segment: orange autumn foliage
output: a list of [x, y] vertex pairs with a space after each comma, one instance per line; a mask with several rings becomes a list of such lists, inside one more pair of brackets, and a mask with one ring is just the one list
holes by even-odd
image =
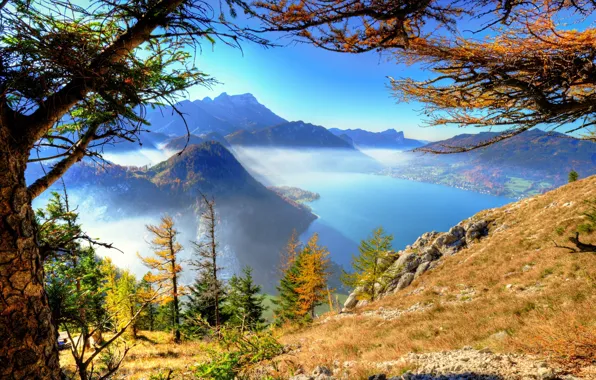
[[424, 104], [423, 112], [431, 126], [449, 125], [497, 128], [503, 133], [494, 138], [472, 146], [420, 149], [437, 153], [461, 152], [483, 147], [514, 136], [538, 125], [596, 142], [596, 52], [596, 30], [593, 26], [596, 2], [589, 0], [474, 0], [367, 0], [322, 2], [317, 0], [260, 0], [256, 5], [266, 12], [262, 17], [268, 26], [267, 30], [291, 32], [299, 39], [328, 50], [351, 53], [372, 51], [387, 51], [401, 64], [414, 64], [433, 73], [428, 80], [409, 78], [389, 79], [394, 96], [401, 102], [415, 101]]
[[329, 251], [324, 247], [318, 246], [318, 235], [315, 233], [310, 239], [300, 254], [300, 258], [297, 262], [299, 267], [295, 281], [298, 285], [295, 290], [298, 295], [298, 307], [297, 314], [304, 316], [309, 314], [314, 317], [314, 308], [327, 298], [327, 284], [329, 265]]

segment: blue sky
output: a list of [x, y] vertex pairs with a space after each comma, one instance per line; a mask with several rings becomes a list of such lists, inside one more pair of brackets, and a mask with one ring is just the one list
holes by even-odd
[[[267, 49], [248, 43], [243, 44], [243, 52], [220, 43], [212, 47], [206, 44], [202, 53], [197, 55], [196, 62], [199, 68], [222, 83], [211, 88], [195, 87], [189, 91], [190, 100], [216, 96], [223, 92], [230, 94], [251, 93], [263, 104], [279, 115], [289, 120], [302, 120], [330, 128], [359, 128], [376, 131], [392, 128], [405, 131], [407, 137], [431, 140], [443, 139], [467, 131], [453, 127], [428, 128], [419, 126], [424, 123], [419, 115], [420, 104], [397, 104], [387, 88], [388, 82], [387, 75], [397, 78], [405, 76], [419, 78], [424, 78], [426, 74], [420, 70], [391, 62], [390, 57], [372, 53], [356, 55], [329, 52], [304, 44], [293, 44], [288, 46]], [[280, 40], [279, 44], [287, 44], [289, 40]]]

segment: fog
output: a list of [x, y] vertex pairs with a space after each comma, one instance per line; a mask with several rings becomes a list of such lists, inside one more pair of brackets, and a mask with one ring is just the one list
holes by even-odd
[[166, 160], [174, 154], [177, 153], [164, 150], [150, 149], [140, 149], [126, 152], [109, 152], [103, 154], [103, 158], [108, 161], [123, 166], [135, 166], [139, 167], [148, 166], [152, 166]]
[[[139, 280], [149, 270], [139, 259], [138, 254], [145, 256], [153, 255], [150, 244], [152, 237], [145, 227], [149, 224], [158, 225], [164, 212], [140, 210], [138, 215], [128, 216], [114, 204], [106, 198], [101, 197], [95, 189], [68, 189], [69, 203], [71, 208], [75, 208], [79, 215], [79, 222], [82, 226], [84, 232], [90, 237], [102, 243], [112, 244], [117, 250], [95, 245], [96, 253], [101, 257], [109, 257], [118, 268], [132, 271]], [[183, 245], [184, 249], [179, 256], [184, 269], [181, 276], [181, 283], [190, 285], [196, 276], [189, 264], [189, 260], [194, 257], [192, 241], [197, 241], [201, 239], [203, 230], [200, 221], [200, 217], [188, 212], [169, 213], [174, 219], [176, 226], [180, 233], [177, 239]], [[240, 272], [240, 266], [229, 246], [223, 245], [219, 248], [221, 253], [220, 262], [226, 270], [222, 270], [222, 278], [227, 279], [233, 274]], [[50, 195], [47, 191], [34, 201], [33, 205], [34, 209], [45, 207]]]
[[387, 167], [393, 167], [413, 163], [412, 160], [421, 155], [421, 153], [414, 153], [410, 151], [403, 151], [387, 149], [362, 149], [361, 151], [365, 154], [373, 158], [384, 166]]
[[245, 147], [234, 145], [233, 154], [251, 174], [266, 185], [284, 184], [289, 177], [311, 173], [330, 172], [374, 172], [382, 169], [383, 165], [371, 156], [359, 151], [336, 149], [290, 149], [266, 147]]
[[[130, 270], [140, 279], [148, 270], [139, 259], [137, 254], [144, 256], [151, 255], [150, 236], [146, 229], [146, 224], [158, 224], [162, 215], [166, 212], [173, 217], [180, 232], [179, 241], [185, 248], [180, 257], [185, 268], [181, 280], [185, 285], [191, 283], [196, 275], [189, 267], [188, 261], [192, 256], [192, 241], [198, 240], [202, 234], [199, 215], [192, 205], [169, 206], [161, 199], [145, 199], [148, 207], [136, 203], [138, 197], [147, 196], [141, 192], [125, 199], [117, 192], [112, 192], [109, 188], [88, 184], [81, 187], [68, 187], [71, 207], [77, 207], [83, 229], [91, 237], [105, 243], [111, 243], [120, 250], [95, 247], [99, 256], [111, 258], [118, 267]], [[230, 150], [246, 169], [259, 181], [265, 185], [279, 185], [291, 183], [293, 178], [308, 176], [312, 173], [378, 172], [387, 166], [407, 163], [412, 154], [389, 150], [368, 150], [364, 152], [328, 149], [314, 149], [306, 150], [271, 148], [260, 148], [235, 146]], [[260, 270], [261, 283], [274, 280], [264, 269], [276, 266], [277, 257], [259, 256], [259, 252], [268, 252], [268, 256], [277, 254], [271, 248], [273, 242], [285, 241], [286, 236], [255, 237], [255, 228], [267, 223], [255, 217], [250, 221], [254, 211], [248, 210], [257, 203], [247, 207], [248, 203], [240, 199], [229, 199], [218, 207], [221, 214], [219, 229], [221, 258], [220, 263], [224, 270], [223, 277], [228, 278], [234, 273], [239, 273], [242, 265], [248, 264]], [[106, 153], [104, 157], [115, 164], [126, 166], [153, 166], [179, 152], [150, 149], [140, 149], [129, 152]], [[34, 208], [44, 207], [47, 202], [49, 191], [34, 201]], [[232, 247], [241, 251], [242, 258], [238, 259]]]

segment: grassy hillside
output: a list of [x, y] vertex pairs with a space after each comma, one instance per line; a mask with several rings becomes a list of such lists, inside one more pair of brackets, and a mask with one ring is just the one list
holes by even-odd
[[[329, 315], [311, 327], [286, 333], [283, 343], [302, 346], [287, 359], [310, 370], [317, 365], [333, 366], [334, 362], [348, 362], [361, 367], [361, 374], [374, 373], [378, 363], [391, 361], [411, 352], [426, 352], [458, 349], [468, 346], [480, 349], [488, 348], [496, 352], [518, 352], [537, 355], [556, 366], [588, 378], [596, 378], [596, 353], [596, 253], [573, 253], [554, 246], [567, 244], [566, 239], [582, 221], [586, 205], [584, 201], [596, 198], [596, 175], [542, 195], [527, 199], [498, 208], [484, 211], [474, 217], [489, 220], [489, 236], [452, 256], [442, 259], [441, 265], [418, 278], [407, 288], [349, 314]], [[596, 243], [596, 237], [595, 233], [583, 238], [585, 242]], [[398, 374], [403, 368], [393, 368], [388, 374]]]
[[[497, 378], [491, 370], [499, 366], [503, 378], [551, 378], [551, 368], [586, 379], [596, 379], [596, 253], [572, 253], [555, 245], [570, 245], [567, 239], [585, 219], [586, 201], [596, 199], [596, 175], [542, 195], [479, 213], [472, 218], [489, 221], [488, 235], [451, 256], [441, 258], [437, 267], [424, 273], [409, 286], [378, 301], [342, 314], [325, 313], [310, 326], [277, 330], [273, 332], [286, 347], [286, 353], [274, 359], [275, 365], [263, 364], [267, 373], [273, 372], [277, 378], [288, 378], [299, 370], [308, 373], [321, 364], [344, 374], [341, 379], [361, 379], [380, 372], [393, 376], [417, 369], [431, 371], [441, 361], [456, 373], [464, 373], [472, 368], [487, 379]], [[174, 378], [193, 378], [192, 365], [206, 358], [211, 351], [223, 349], [209, 341], [187, 341], [177, 345], [172, 343], [170, 334], [142, 332], [120, 372], [124, 378], [139, 379], [174, 370]], [[70, 353], [62, 350], [61, 363], [67, 369], [74, 369]], [[596, 244], [596, 232], [581, 238], [584, 243]], [[266, 302], [270, 308], [266, 317], [271, 319], [272, 297], [268, 296]], [[317, 311], [319, 315], [327, 311], [326, 305]]]
[[[273, 321], [274, 310], [276, 306], [273, 302], [277, 297], [272, 295], [268, 294], [265, 297], [264, 304], [267, 308], [264, 314], [264, 318], [269, 322]], [[316, 315], [321, 315], [329, 312], [329, 305], [326, 303], [316, 307], [315, 310]], [[341, 306], [345, 302], [348, 296], [345, 294], [336, 293], [332, 296], [338, 298]]]

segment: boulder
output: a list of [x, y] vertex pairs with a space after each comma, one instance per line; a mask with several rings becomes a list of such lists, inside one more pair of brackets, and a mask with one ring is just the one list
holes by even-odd
[[413, 280], [414, 280], [415, 276], [413, 273], [405, 273], [400, 279], [396, 286], [394, 291], [396, 292], [410, 285]]
[[477, 222], [472, 222], [467, 225], [466, 231], [466, 235], [465, 237], [467, 242], [470, 243], [475, 240], [488, 234], [488, 224], [486, 220], [482, 220]]
[[436, 260], [442, 256], [442, 254], [434, 245], [424, 249], [421, 253], [421, 261], [424, 262], [428, 262]]
[[358, 292], [362, 291], [362, 287], [358, 287], [349, 295], [344, 304], [344, 309], [347, 310], [354, 308], [357, 305], [358, 301], [357, 296]]
[[328, 368], [324, 366], [318, 366], [313, 370], [312, 375], [316, 377], [316, 376], [323, 375], [331, 376], [332, 375], [332, 371]]
[[434, 231], [430, 232], [427, 232], [421, 235], [410, 247], [412, 249], [419, 249], [423, 247], [428, 245], [438, 234], [438, 232]]
[[[393, 269], [396, 273], [403, 272], [414, 272], [420, 263], [421, 259], [420, 259], [419, 255], [412, 253], [403, 253], [390, 268], [389, 270]], [[392, 273], [391, 271], [388, 273]]]
[[414, 278], [417, 278], [429, 269], [431, 262], [427, 261], [420, 264], [416, 271], [414, 275]]
[[449, 233], [457, 238], [458, 240], [464, 238], [465, 236], [466, 231], [465, 230], [462, 226], [458, 225], [457, 225], [453, 227], [449, 230]]

